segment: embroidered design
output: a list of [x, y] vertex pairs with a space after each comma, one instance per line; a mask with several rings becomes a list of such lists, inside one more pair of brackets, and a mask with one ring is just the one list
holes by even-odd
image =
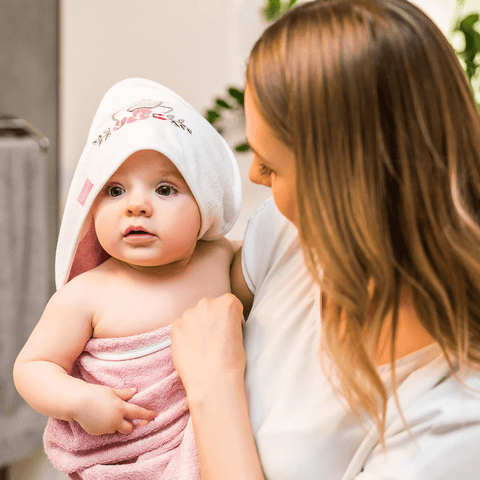
[[111, 132], [110, 127], [103, 132], [103, 134], [99, 135], [98, 136], [96, 140], [94, 140], [93, 145], [97, 145], [96, 144], [100, 145], [101, 143], [109, 138], [111, 134]]
[[[151, 110], [147, 108], [143, 108], [134, 111], [132, 116], [128, 117], [123, 117], [122, 120], [117, 120], [113, 129], [115, 131], [119, 129], [125, 125], [127, 123], [133, 123], [139, 120], [145, 120], [149, 118], [150, 118], [150, 116]], [[115, 119], [114, 117], [111, 118]]]
[[182, 129], [188, 131], [191, 135], [192, 133], [192, 131], [184, 124], [184, 120], [183, 119], [179, 119], [176, 121], [175, 122], [175, 117], [172, 115], [167, 115], [167, 117], [171, 122], [171, 123], [177, 127], [182, 128]]
[[78, 197], [77, 196], [77, 200], [83, 207], [90, 192], [94, 185], [88, 178], [85, 181], [81, 191]]
[[[111, 118], [114, 123], [113, 128], [108, 128], [93, 141], [91, 144], [99, 146], [104, 142], [109, 139], [113, 132], [118, 131], [126, 125], [151, 118], [159, 120], [169, 120], [171, 124], [191, 134], [192, 130], [186, 126], [184, 119], [176, 119], [174, 115], [170, 113], [175, 110], [162, 101], [143, 100], [123, 110], [114, 113]], [[122, 112], [124, 116], [121, 116]], [[158, 111], [160, 108], [161, 112]]]
[[127, 109], [128, 112], [132, 112], [138, 109], [147, 108], [152, 109], [152, 110], [156, 108], [162, 108], [167, 111], [162, 112], [164, 113], [171, 113], [173, 110], [173, 108], [166, 105], [165, 106], [163, 101], [159, 101], [154, 105], [152, 105], [152, 101], [148, 100], [143, 100], [128, 108]]

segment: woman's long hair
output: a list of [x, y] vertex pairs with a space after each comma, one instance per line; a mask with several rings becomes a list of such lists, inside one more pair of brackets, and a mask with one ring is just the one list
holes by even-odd
[[327, 299], [322, 309], [322, 343], [337, 368], [343, 395], [355, 414], [366, 413], [376, 422], [384, 442], [387, 391], [378, 374], [373, 355], [388, 313], [392, 313], [390, 343], [395, 394], [394, 357], [401, 289], [408, 288], [421, 324], [440, 346], [453, 372], [480, 366], [480, 118], [471, 89], [453, 49], [436, 25], [419, 9], [405, 0], [319, 0], [299, 5], [270, 26], [254, 46], [247, 68], [247, 82], [261, 114], [282, 141], [294, 151], [296, 160], [296, 203], [299, 234], [309, 270]]

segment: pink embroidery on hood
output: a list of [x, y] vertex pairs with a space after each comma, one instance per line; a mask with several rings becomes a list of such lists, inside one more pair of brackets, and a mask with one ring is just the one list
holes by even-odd
[[115, 131], [119, 129], [124, 126], [127, 121], [127, 117], [125, 117], [120, 121], [121, 120], [116, 121], [115, 127], [112, 129]]
[[91, 181], [87, 178], [78, 197], [77, 196], [77, 200], [83, 207], [90, 192], [94, 185]]
[[[175, 126], [182, 129], [192, 135], [192, 130], [185, 125], [185, 120], [176, 118], [175, 115], [170, 114], [174, 109], [168, 105], [164, 105], [164, 101], [143, 100], [127, 108], [116, 112], [111, 118], [114, 123], [112, 130], [108, 128], [93, 141], [91, 144], [99, 146], [109, 138], [113, 132], [117, 131], [128, 124], [134, 123], [139, 120], [145, 120], [152, 117], [159, 120], [169, 120]], [[123, 116], [121, 119], [116, 117], [117, 114], [121, 114], [126, 112], [128, 116]], [[165, 110], [161, 113], [157, 111], [153, 112], [154, 109], [161, 109]]]

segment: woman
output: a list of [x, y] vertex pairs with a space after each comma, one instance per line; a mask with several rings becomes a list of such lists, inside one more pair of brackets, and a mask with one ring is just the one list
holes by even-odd
[[172, 334], [174, 361], [187, 391], [203, 478], [335, 480], [400, 479], [477, 479], [480, 471], [480, 268], [480, 119], [471, 91], [452, 47], [431, 20], [406, 0], [318, 0], [297, 6], [266, 30], [253, 49], [248, 63], [246, 95], [247, 138], [254, 152], [250, 180], [271, 187], [274, 201], [267, 201], [249, 221], [242, 249], [232, 267], [233, 291], [249, 311], [252, 293], [255, 299], [241, 339], [241, 305], [232, 295], [202, 301], [174, 324]]

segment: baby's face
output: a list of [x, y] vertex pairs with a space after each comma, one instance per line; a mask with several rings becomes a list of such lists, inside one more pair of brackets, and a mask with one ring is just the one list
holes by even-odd
[[92, 210], [97, 237], [104, 250], [113, 257], [133, 266], [148, 267], [167, 265], [189, 259], [195, 248], [201, 224], [201, 216], [195, 199], [183, 177], [173, 163], [165, 156], [155, 150], [140, 150], [131, 155], [111, 177], [93, 203]]

